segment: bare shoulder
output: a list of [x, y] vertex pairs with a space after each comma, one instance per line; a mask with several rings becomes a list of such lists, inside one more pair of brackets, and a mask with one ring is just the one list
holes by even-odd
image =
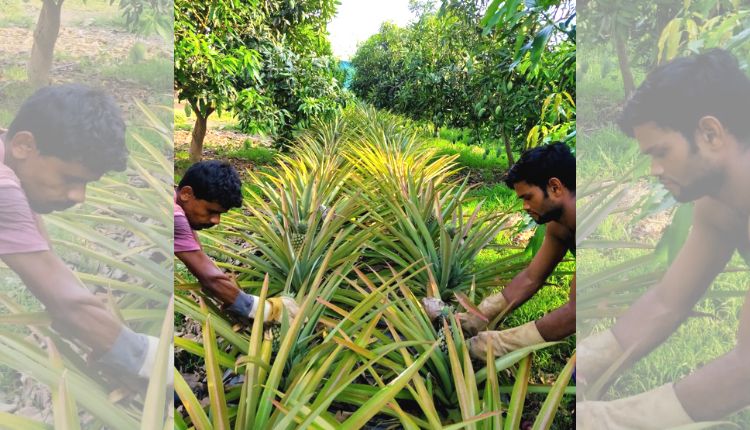
[[743, 216], [738, 212], [724, 203], [709, 197], [705, 197], [696, 201], [694, 207], [693, 226], [700, 228], [710, 229], [718, 233], [725, 234], [735, 235], [738, 230], [745, 231], [747, 224], [747, 218]]
[[555, 221], [547, 223], [546, 228], [545, 237], [553, 239], [565, 244], [568, 244], [575, 241], [575, 232], [566, 227], [560, 223]]
[[575, 236], [575, 232], [566, 227], [562, 224], [556, 221], [550, 221], [546, 226], [546, 235], [564, 241], [568, 240], [570, 238]]

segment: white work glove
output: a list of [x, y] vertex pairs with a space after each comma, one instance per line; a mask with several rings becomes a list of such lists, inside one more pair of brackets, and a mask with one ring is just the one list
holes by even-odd
[[673, 384], [669, 383], [650, 391], [626, 398], [610, 401], [587, 401], [576, 403], [576, 430], [662, 430], [694, 423], [681, 404], [674, 391]]

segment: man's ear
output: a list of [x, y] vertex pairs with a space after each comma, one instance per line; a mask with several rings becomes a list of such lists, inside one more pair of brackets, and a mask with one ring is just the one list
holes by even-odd
[[178, 190], [178, 195], [181, 201], [185, 202], [193, 199], [194, 197], [194, 193], [191, 186], [184, 186]]
[[39, 154], [33, 134], [27, 131], [20, 131], [15, 134], [11, 140], [9, 152], [14, 159], [23, 160], [35, 155]]
[[704, 116], [699, 120], [698, 127], [696, 131], [696, 142], [701, 142], [709, 148], [714, 149], [720, 148], [721, 146], [725, 144], [726, 136], [726, 131], [720, 121], [715, 116]]
[[551, 177], [553, 178], [550, 178], [547, 185], [548, 191], [548, 193], [555, 196], [559, 196], [562, 195], [563, 189], [563, 185], [561, 181], [557, 178], [555, 177]]

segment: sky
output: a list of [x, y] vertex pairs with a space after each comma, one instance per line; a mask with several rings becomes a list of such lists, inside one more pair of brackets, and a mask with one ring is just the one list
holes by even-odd
[[337, 14], [328, 25], [333, 54], [341, 59], [348, 60], [355, 52], [358, 43], [364, 41], [372, 35], [378, 32], [382, 22], [389, 21], [399, 26], [404, 26], [414, 17], [408, 9], [408, 0], [380, 0], [376, 1], [366, 0], [340, 0], [340, 4], [337, 9]]

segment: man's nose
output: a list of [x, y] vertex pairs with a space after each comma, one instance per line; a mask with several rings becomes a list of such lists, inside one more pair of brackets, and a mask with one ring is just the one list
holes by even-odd
[[664, 172], [663, 168], [660, 164], [653, 160], [652, 159], [651, 166], [651, 175], [654, 176], [662, 176]]
[[77, 185], [70, 189], [67, 196], [69, 200], [78, 204], [83, 203], [85, 200], [86, 188], [86, 184], [80, 184], [82, 185]]
[[525, 200], [523, 204], [523, 208], [526, 212], [527, 211], [530, 209], [530, 206], [528, 202], [526, 201]]
[[217, 225], [220, 223], [221, 215], [217, 215], [219, 214], [211, 216], [210, 221], [212, 224]]

